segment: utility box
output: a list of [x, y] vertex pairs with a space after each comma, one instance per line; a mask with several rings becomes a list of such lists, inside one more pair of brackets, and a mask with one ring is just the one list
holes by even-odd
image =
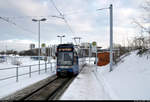
[[98, 55], [98, 61], [97, 65], [99, 66], [103, 66], [109, 64], [110, 60], [109, 61], [110, 56], [109, 58], [110, 53], [108, 52], [101, 52], [103, 53], [98, 53], [97, 57]]

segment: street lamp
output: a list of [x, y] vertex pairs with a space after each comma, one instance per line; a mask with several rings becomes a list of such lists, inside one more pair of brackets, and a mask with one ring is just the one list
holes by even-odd
[[53, 15], [55, 16], [50, 16], [53, 17], [63, 19], [64, 19], [64, 16], [57, 16]]
[[32, 21], [37, 22], [38, 22], [38, 48], [39, 46], [38, 50], [38, 54], [39, 66], [39, 75], [40, 73], [40, 21], [46, 21], [46, 18], [42, 18], [42, 19], [37, 20], [39, 19], [32, 19]]
[[60, 44], [62, 44], [62, 37], [65, 37], [65, 35], [60, 36], [59, 34], [57, 37], [60, 37]]
[[111, 3], [109, 7], [110, 8], [102, 8], [97, 10], [109, 9], [110, 13], [110, 71], [112, 71], [113, 57], [113, 51], [112, 53], [113, 49], [113, 7]]

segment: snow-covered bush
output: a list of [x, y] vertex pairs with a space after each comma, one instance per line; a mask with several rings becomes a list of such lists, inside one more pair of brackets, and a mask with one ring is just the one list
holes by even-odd
[[139, 49], [139, 52], [138, 50], [137, 55], [141, 55], [140, 56], [148, 51], [148, 49]]

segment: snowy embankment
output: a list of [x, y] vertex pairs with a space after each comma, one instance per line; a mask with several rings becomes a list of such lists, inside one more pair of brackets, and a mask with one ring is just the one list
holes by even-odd
[[147, 60], [147, 56], [138, 57], [140, 56], [136, 55], [137, 51], [133, 52], [128, 56], [123, 59], [121, 63], [120, 63], [116, 66], [114, 66], [114, 68], [112, 72], [109, 72], [109, 65], [103, 67], [99, 67], [98, 70], [98, 72], [96, 74], [98, 77], [102, 82], [106, 91], [108, 92], [112, 99], [135, 100], [149, 100], [150, 98], [150, 58], [148, 59]]
[[109, 72], [109, 65], [108, 65], [102, 67], [98, 67], [96, 72], [96, 68], [94, 64], [90, 62], [90, 66], [85, 67], [81, 73], [79, 74], [66, 91], [61, 97], [60, 100], [108, 100], [149, 100], [150, 98], [150, 58], [148, 59], [147, 60], [147, 56], [139, 57], [139, 56], [135, 54], [138, 52], [132, 52], [131, 54], [125, 57], [123, 57], [122, 61], [118, 63], [118, 65], [114, 67], [112, 72]]

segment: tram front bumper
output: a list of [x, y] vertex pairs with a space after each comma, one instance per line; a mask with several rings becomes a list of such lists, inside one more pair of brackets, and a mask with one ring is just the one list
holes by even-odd
[[57, 73], [58, 77], [60, 75], [70, 75], [71, 74], [72, 76], [73, 72], [73, 69], [71, 68], [57, 68]]

